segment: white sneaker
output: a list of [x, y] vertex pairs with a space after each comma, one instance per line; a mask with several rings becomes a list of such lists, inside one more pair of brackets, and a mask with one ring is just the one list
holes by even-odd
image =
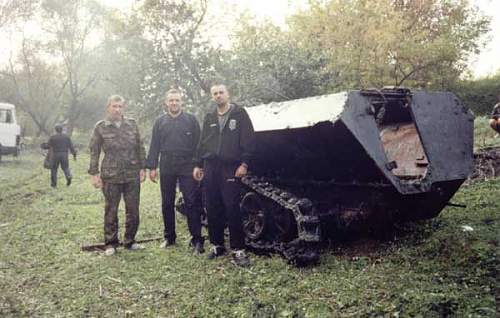
[[116, 249], [113, 247], [107, 247], [105, 250], [104, 254], [107, 256], [111, 256], [115, 254], [116, 253]]
[[134, 243], [126, 248], [129, 250], [141, 250], [145, 248], [143, 245], [136, 243]]
[[233, 263], [241, 267], [249, 267], [251, 263], [248, 257], [243, 249], [239, 249], [241, 250], [235, 250], [233, 253]]

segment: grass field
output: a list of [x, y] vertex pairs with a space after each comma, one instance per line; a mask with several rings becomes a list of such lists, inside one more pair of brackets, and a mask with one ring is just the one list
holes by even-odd
[[[18, 159], [5, 157], [0, 164], [0, 317], [338, 317], [498, 317], [500, 299], [498, 281], [499, 261], [498, 257], [500, 226], [500, 178], [462, 188], [452, 201], [467, 204], [467, 209], [447, 208], [436, 219], [401, 226], [390, 241], [363, 244], [341, 245], [322, 254], [320, 266], [300, 270], [289, 266], [279, 257], [251, 256], [254, 265], [247, 270], [231, 265], [229, 257], [213, 261], [191, 255], [187, 246], [189, 239], [184, 218], [178, 218], [178, 246], [167, 250], [159, 249], [159, 242], [148, 243], [145, 250], [134, 252], [120, 250], [116, 256], [106, 257], [99, 253], [80, 252], [81, 244], [101, 242], [103, 234], [103, 195], [91, 187], [86, 172], [88, 158], [84, 154], [71, 164], [75, 177], [72, 187], [66, 187], [60, 172], [59, 188], [54, 190], [49, 187], [49, 173], [41, 167], [42, 158], [33, 152]], [[161, 237], [160, 198], [158, 185], [146, 181], [141, 194], [141, 222], [138, 238]], [[470, 226], [473, 231], [464, 231], [463, 226]]]

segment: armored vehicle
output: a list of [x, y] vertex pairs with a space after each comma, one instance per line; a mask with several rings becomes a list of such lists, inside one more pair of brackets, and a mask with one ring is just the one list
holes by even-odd
[[425, 219], [437, 216], [473, 169], [473, 115], [453, 93], [414, 91], [402, 88], [389, 88], [380, 90], [359, 90], [251, 107], [247, 109], [257, 135], [257, 153], [249, 175], [242, 180], [246, 190], [240, 203], [245, 215], [244, 227], [248, 246], [257, 251], [279, 252], [291, 262], [300, 265], [317, 262], [319, 242], [347, 237], [370, 231], [383, 231], [386, 226], [401, 221]]

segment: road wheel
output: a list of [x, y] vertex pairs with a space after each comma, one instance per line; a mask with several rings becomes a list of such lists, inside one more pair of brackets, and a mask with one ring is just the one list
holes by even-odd
[[247, 237], [255, 241], [260, 239], [264, 236], [267, 225], [267, 221], [264, 203], [258, 194], [254, 192], [248, 192], [243, 198], [240, 204], [241, 209], [243, 216], [243, 225], [244, 231]]

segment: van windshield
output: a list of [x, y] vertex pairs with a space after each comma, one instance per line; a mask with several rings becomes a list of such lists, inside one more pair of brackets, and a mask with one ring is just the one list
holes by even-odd
[[11, 110], [0, 109], [0, 123], [12, 123], [13, 121], [12, 114]]

